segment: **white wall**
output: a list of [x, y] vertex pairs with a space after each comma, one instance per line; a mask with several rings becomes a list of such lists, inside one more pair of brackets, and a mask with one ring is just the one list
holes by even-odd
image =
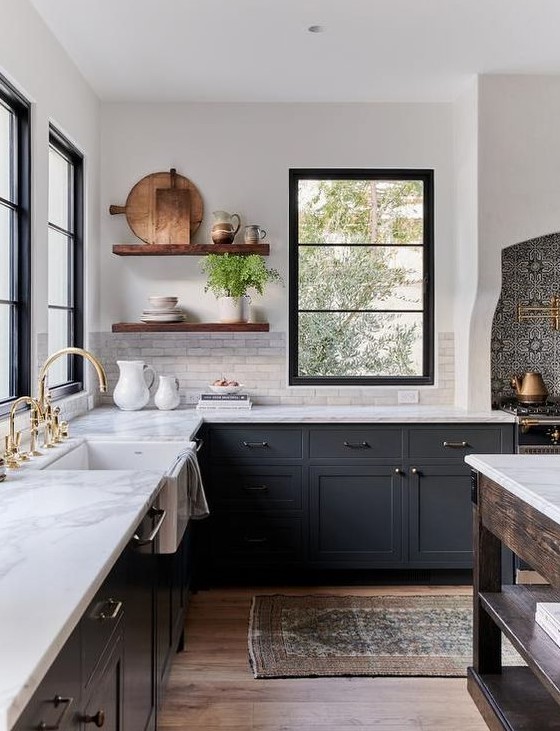
[[[205, 218], [195, 241], [207, 243], [212, 210], [223, 209], [239, 213], [244, 223], [259, 223], [267, 229], [271, 248], [270, 264], [286, 274], [288, 237], [288, 169], [292, 167], [372, 167], [435, 168], [436, 192], [436, 257], [437, 331], [452, 331], [454, 270], [452, 106], [441, 104], [106, 104], [102, 106], [101, 241], [101, 330], [109, 330], [112, 322], [137, 320], [150, 294], [176, 294], [195, 319], [216, 320], [216, 307], [213, 295], [203, 293], [204, 280], [198, 257], [120, 258], [111, 255], [111, 244], [137, 241], [129, 230], [124, 217], [109, 217], [108, 208], [111, 203], [123, 204], [131, 187], [144, 175], [174, 166], [197, 185], [205, 202]], [[273, 329], [285, 331], [287, 290], [272, 286], [259, 306], [261, 318], [269, 320]]]
[[[47, 288], [48, 146], [49, 121], [53, 123], [84, 153], [85, 164], [86, 224], [85, 231], [87, 286], [86, 315], [94, 326], [98, 307], [99, 181], [99, 101], [59, 44], [27, 0], [2, 0], [1, 24], [2, 36], [0, 47], [0, 72], [19, 89], [32, 103], [32, 238], [33, 294], [32, 323], [34, 336], [47, 330]], [[37, 359], [37, 338], [33, 337], [33, 364]]]
[[501, 285], [500, 255], [503, 248], [540, 235], [560, 231], [560, 138], [559, 131], [560, 109], [560, 76], [482, 76], [479, 80], [478, 113], [479, 158], [478, 163], [478, 286], [472, 320], [470, 324], [468, 365], [470, 386], [468, 404], [473, 408], [489, 407], [490, 403], [490, 346], [491, 324]]
[[469, 380], [468, 376], [469, 350], [468, 323], [470, 322], [475, 301], [478, 277], [478, 84], [476, 78], [465, 89], [454, 105], [454, 149], [455, 185], [455, 235], [456, 257], [454, 311], [457, 328], [455, 344], [456, 405], [467, 407], [469, 400]]

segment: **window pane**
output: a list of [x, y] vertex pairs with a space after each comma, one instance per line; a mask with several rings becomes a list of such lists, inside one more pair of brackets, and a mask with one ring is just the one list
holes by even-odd
[[301, 180], [298, 187], [299, 243], [362, 243], [421, 244], [423, 237], [423, 182], [412, 180], [389, 181], [381, 180]]
[[49, 223], [54, 224], [66, 230], [71, 230], [69, 199], [70, 189], [70, 177], [71, 165], [60, 153], [51, 147], [49, 150], [49, 192], [48, 196], [49, 214]]
[[0, 197], [12, 201], [13, 192], [12, 187], [13, 182], [12, 177], [13, 167], [12, 163], [13, 157], [12, 149], [13, 141], [13, 114], [5, 107], [0, 102]]
[[350, 313], [299, 313], [299, 376], [422, 376], [422, 313], [383, 314], [354, 312]]
[[299, 246], [299, 309], [352, 309], [356, 310], [379, 309], [418, 310], [423, 307], [423, 247], [367, 247], [333, 246]]
[[11, 339], [10, 334], [10, 325], [11, 305], [0, 304], [0, 400], [5, 400], [11, 396], [10, 375], [11, 349], [10, 343]]
[[14, 214], [9, 208], [0, 204], [0, 299], [11, 299], [11, 243], [12, 229]]
[[70, 281], [69, 254], [72, 245], [71, 241], [68, 237], [53, 229], [49, 229], [48, 238], [48, 299], [49, 305], [69, 306], [71, 301]]
[[[72, 314], [65, 310], [49, 309], [48, 351], [52, 353], [70, 345], [69, 338], [69, 319]], [[66, 356], [57, 360], [49, 370], [48, 382], [50, 387], [66, 383], [69, 379], [70, 357]]]

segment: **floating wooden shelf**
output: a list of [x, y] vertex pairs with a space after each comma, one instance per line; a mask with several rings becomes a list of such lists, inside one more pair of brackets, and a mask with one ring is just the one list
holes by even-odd
[[224, 332], [269, 332], [269, 323], [192, 323], [186, 322], [164, 323], [128, 323], [116, 323], [112, 325], [112, 333], [155, 332]]
[[204, 256], [210, 254], [259, 254], [267, 257], [270, 252], [270, 244], [258, 243], [256, 244], [200, 244], [178, 245], [156, 244], [113, 244], [113, 254], [120, 256]]

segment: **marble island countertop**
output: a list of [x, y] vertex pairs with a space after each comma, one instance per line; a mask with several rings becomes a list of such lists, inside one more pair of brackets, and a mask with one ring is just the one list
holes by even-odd
[[[0, 523], [2, 539], [0, 548], [0, 731], [10, 730], [126, 545], [162, 483], [161, 473], [149, 471], [66, 471], [37, 469], [37, 463], [61, 455], [58, 449], [17, 471], [10, 471], [9, 477], [0, 487]], [[65, 447], [73, 447], [77, 440], [70, 440]]]
[[471, 466], [560, 525], [560, 455], [473, 455], [466, 456], [465, 461]]
[[188, 438], [192, 437], [202, 423], [365, 423], [513, 423], [516, 417], [501, 411], [473, 412], [451, 407], [413, 406], [376, 407], [371, 406], [255, 406], [251, 410], [235, 409], [197, 410], [193, 407], [169, 411], [160, 411], [153, 409], [130, 412], [120, 411], [113, 407], [98, 408], [72, 421], [71, 430], [72, 435], [101, 434], [113, 434], [125, 436], [166, 436], [179, 434]]

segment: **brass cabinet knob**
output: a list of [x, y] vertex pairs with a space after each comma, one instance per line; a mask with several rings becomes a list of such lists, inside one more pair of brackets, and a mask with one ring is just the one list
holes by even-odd
[[400, 476], [404, 475], [404, 471], [400, 468], [395, 468], [394, 471], [395, 474], [399, 476]]
[[103, 710], [99, 710], [96, 714], [92, 715], [87, 715], [82, 717], [82, 721], [86, 724], [93, 723], [97, 727], [103, 727], [105, 723], [105, 713]]
[[421, 474], [420, 470], [414, 467], [412, 468], [411, 469], [411, 474], [418, 476], [422, 475]]

